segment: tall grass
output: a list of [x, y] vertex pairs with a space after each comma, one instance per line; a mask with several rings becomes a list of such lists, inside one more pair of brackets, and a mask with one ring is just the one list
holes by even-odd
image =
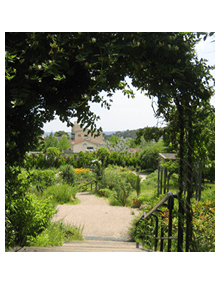
[[66, 241], [81, 240], [79, 241], [83, 240], [83, 234], [82, 236], [83, 228], [69, 225], [65, 225], [62, 221], [58, 221], [56, 222], [51, 222], [49, 226], [41, 233], [34, 238], [32, 236], [29, 240], [29, 246], [47, 247], [56, 246], [60, 246]]
[[43, 193], [43, 197], [46, 198], [52, 196], [52, 202], [55, 204], [62, 204], [74, 201], [77, 192], [77, 188], [66, 184], [62, 185], [53, 185], [45, 189]]

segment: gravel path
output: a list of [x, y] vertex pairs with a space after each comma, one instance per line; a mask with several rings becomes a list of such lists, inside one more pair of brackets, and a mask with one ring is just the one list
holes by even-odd
[[[58, 211], [53, 218], [52, 221], [57, 221], [63, 218], [64, 224], [70, 224], [76, 226], [84, 226], [83, 232], [83, 236], [86, 237], [116, 238], [129, 238], [128, 233], [128, 229], [134, 217], [140, 213], [138, 209], [133, 209], [125, 207], [117, 206], [110, 206], [109, 202], [90, 193], [83, 192], [81, 193], [77, 193], [76, 196], [81, 202], [80, 204], [76, 205], [58, 205], [57, 208]], [[132, 210], [136, 214], [132, 216]]]

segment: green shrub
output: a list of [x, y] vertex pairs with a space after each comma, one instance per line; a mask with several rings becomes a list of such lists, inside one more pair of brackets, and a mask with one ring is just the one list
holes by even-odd
[[116, 152], [112, 152], [109, 157], [109, 163], [113, 165], [117, 163], [118, 155], [118, 153]]
[[126, 201], [133, 189], [132, 190], [131, 184], [124, 179], [115, 179], [114, 187], [112, 191], [112, 196], [118, 201], [120, 205], [124, 206], [126, 205]]
[[210, 181], [211, 182], [215, 181], [215, 164], [213, 161], [209, 167], [205, 168], [204, 173], [204, 177], [205, 179]]
[[97, 156], [101, 161], [103, 166], [104, 165], [108, 165], [109, 155], [110, 157], [110, 152], [107, 148], [103, 147], [100, 147], [97, 151]]
[[[30, 192], [31, 188], [32, 182], [29, 182], [31, 175], [30, 177], [27, 171], [21, 172], [18, 168], [6, 166], [5, 171], [6, 171], [5, 190], [5, 244], [6, 248], [17, 246], [23, 246], [27, 245], [27, 241], [29, 236], [36, 236], [40, 232], [47, 227], [51, 218], [56, 211], [53, 207], [51, 202], [51, 198], [42, 200], [38, 199], [36, 195]], [[33, 171], [35, 175], [35, 173], [39, 173], [39, 171]]]
[[163, 152], [165, 151], [165, 147], [164, 146], [163, 141], [159, 141], [159, 142], [153, 145], [154, 146], [146, 147], [140, 154], [140, 161], [141, 169], [147, 169], [156, 170], [158, 167], [158, 161], [159, 157], [158, 154]]
[[66, 241], [79, 240], [83, 240], [83, 234], [82, 236], [83, 228], [78, 228], [70, 225], [66, 225], [61, 221], [56, 221], [58, 222], [54, 222], [50, 223], [48, 227], [41, 233], [35, 237], [30, 237], [29, 240], [29, 246], [47, 247], [56, 246], [60, 246]]
[[61, 155], [58, 159], [57, 163], [58, 167], [60, 167], [66, 164], [66, 159]]
[[48, 163], [44, 154], [40, 153], [39, 154], [36, 161], [36, 168], [40, 168], [43, 169], [48, 167]]
[[60, 167], [61, 173], [62, 174], [60, 174], [63, 180], [67, 183], [73, 185], [75, 184], [75, 180], [76, 176], [75, 172], [72, 166], [70, 165], [64, 165], [66, 166], [62, 166]]
[[35, 193], [42, 193], [46, 187], [53, 185], [55, 182], [55, 173], [52, 169], [42, 170], [33, 169], [28, 172], [24, 170], [23, 172], [19, 174], [19, 178], [27, 180], [29, 184], [29, 186], [31, 186], [33, 191], [37, 190], [36, 191]]
[[34, 184], [36, 183], [40, 183], [45, 186], [45, 187], [50, 186], [54, 183], [55, 173], [53, 170], [48, 169], [46, 170], [42, 170], [44, 171], [38, 170], [33, 170], [30, 172], [31, 174], [32, 183]]
[[[207, 201], [198, 202], [193, 200], [191, 204], [193, 215], [192, 220], [193, 228], [193, 232], [192, 241], [190, 245], [190, 251], [205, 252], [215, 252], [215, 232], [214, 228], [215, 218], [215, 202]], [[135, 217], [129, 230], [129, 234], [132, 239], [142, 243], [144, 247], [153, 250], [154, 246], [154, 239], [155, 221], [154, 217], [149, 218], [140, 223], [135, 230], [135, 224], [140, 217]], [[178, 204], [175, 200], [175, 205], [173, 213], [172, 236], [177, 236], [178, 222]], [[149, 203], [151, 207], [148, 207], [146, 212], [148, 212], [166, 195], [162, 195], [155, 198], [151, 198], [147, 203]], [[164, 217], [163, 221], [166, 232], [168, 229], [168, 218], [167, 209], [162, 208], [164, 211]], [[171, 251], [176, 252], [177, 250], [177, 241], [172, 241]], [[167, 251], [167, 241], [164, 244], [164, 251]], [[160, 241], [158, 241], [158, 251], [160, 247]], [[185, 240], [184, 242], [184, 250], [185, 248]], [[186, 223], [186, 219], [184, 222]]]
[[96, 179], [99, 182], [103, 181], [101, 180], [104, 179], [105, 171], [104, 165], [103, 167], [100, 162], [96, 160], [96, 161], [93, 162], [93, 172], [95, 173]]
[[48, 225], [51, 219], [56, 211], [53, 207], [51, 202], [51, 198], [40, 200], [37, 198], [35, 194], [29, 192], [30, 189], [29, 182], [25, 180], [22, 176], [17, 177], [11, 173], [13, 175], [8, 175], [9, 180], [6, 181], [5, 192], [6, 192], [5, 199], [5, 244], [6, 248], [17, 246], [24, 246], [28, 245], [28, 241], [29, 237], [35, 237], [39, 233], [43, 231]]
[[68, 203], [69, 202], [74, 200], [77, 192], [77, 189], [78, 188], [67, 185], [53, 185], [44, 190], [43, 194], [45, 198], [52, 196], [52, 199], [53, 203], [60, 204]]
[[137, 195], [138, 197], [140, 193], [140, 179], [139, 175], [137, 175], [136, 180], [136, 184], [135, 188]]

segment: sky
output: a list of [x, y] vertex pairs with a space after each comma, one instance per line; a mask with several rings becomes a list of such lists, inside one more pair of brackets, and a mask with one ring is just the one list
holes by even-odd
[[[122, 92], [118, 91], [114, 93], [113, 98], [112, 96], [113, 101], [111, 104], [110, 110], [101, 107], [100, 104], [94, 103], [89, 104], [91, 109], [95, 114], [100, 116], [100, 120], [96, 122], [97, 127], [102, 127], [104, 132], [117, 131], [132, 130], [140, 128], [156, 126], [156, 125], [160, 126], [162, 125], [162, 121], [155, 118], [153, 110], [151, 106], [152, 102], [149, 98], [139, 91], [137, 89], [133, 88], [135, 95], [134, 99], [125, 97]], [[215, 43], [210, 42], [215, 39], [214, 35], [213, 37], [208, 37], [206, 41], [202, 41], [196, 45], [196, 51], [199, 58], [203, 58], [207, 59], [209, 65], [215, 65]], [[55, 132], [61, 130], [69, 132], [71, 131], [71, 128], [67, 128], [66, 123], [61, 122], [57, 116], [54, 121], [45, 124], [43, 130], [46, 132]], [[211, 99], [211, 104], [215, 107], [215, 95]], [[215, 71], [211, 72], [215, 78]], [[75, 119], [70, 120], [74, 123]]]

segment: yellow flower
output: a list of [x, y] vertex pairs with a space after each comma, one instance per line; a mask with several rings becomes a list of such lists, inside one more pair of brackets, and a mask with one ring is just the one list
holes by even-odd
[[206, 201], [206, 206], [210, 205], [212, 203], [210, 201]]
[[84, 173], [84, 172], [88, 172], [90, 170], [86, 168], [76, 168], [75, 171], [77, 174]]

